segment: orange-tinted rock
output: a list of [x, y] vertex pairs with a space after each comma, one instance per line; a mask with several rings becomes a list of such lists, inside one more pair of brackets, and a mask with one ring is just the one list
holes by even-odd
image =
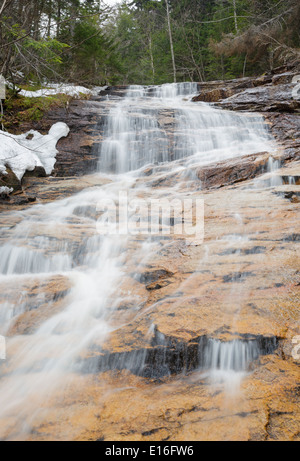
[[201, 182], [202, 189], [208, 189], [216, 187], [222, 187], [252, 179], [260, 175], [267, 170], [267, 166], [270, 155], [265, 153], [251, 155], [236, 159], [232, 159], [212, 165], [202, 167], [198, 169], [197, 174], [198, 177]]
[[210, 103], [214, 102], [218, 102], [224, 99], [228, 98], [234, 94], [232, 90], [228, 89], [215, 89], [213, 90], [200, 92], [202, 93], [198, 96], [193, 98], [193, 102], [201, 101]]
[[[192, 244], [177, 236], [158, 238], [155, 251], [147, 253], [147, 260], [142, 263], [133, 256], [141, 251], [142, 238], [132, 238], [128, 244], [124, 273], [115, 298], [110, 299], [107, 308], [111, 330], [104, 343], [101, 335], [79, 354], [83, 373], [69, 371], [62, 377], [59, 370], [51, 376], [54, 382], [51, 395], [37, 388], [21, 406], [14, 408], [8, 416], [0, 420], [0, 433], [2, 439], [23, 440], [188, 441], [210, 440], [299, 440], [299, 363], [294, 353], [294, 338], [300, 335], [299, 314], [299, 202], [293, 199], [299, 191], [299, 185], [284, 183], [280, 186], [268, 187], [268, 176], [262, 176], [269, 156], [261, 153], [198, 169], [197, 175], [185, 183], [179, 173], [164, 181], [162, 166], [153, 166], [137, 183], [156, 185], [151, 194], [156, 198], [170, 192], [169, 185], [177, 185], [176, 194], [183, 196], [188, 188], [189, 197], [205, 199], [205, 239], [203, 245]], [[9, 357], [14, 356], [44, 321], [62, 310], [66, 306], [71, 285], [67, 275], [55, 276], [48, 274], [42, 280], [18, 281], [18, 291], [14, 282], [0, 285], [1, 298], [20, 305], [20, 293], [31, 300], [29, 309], [23, 312], [13, 322], [8, 333]], [[250, 364], [243, 376], [236, 376], [236, 382], [224, 383], [215, 382], [200, 369], [199, 357], [208, 337], [217, 341], [256, 341], [261, 347], [259, 357]], [[96, 175], [76, 179], [26, 178], [24, 185], [27, 191], [32, 189], [45, 204], [86, 188], [105, 184], [109, 181]], [[69, 221], [48, 230], [42, 223], [32, 232], [59, 241], [69, 237], [69, 243], [80, 244], [82, 236], [93, 235], [93, 226], [80, 221], [83, 215], [95, 219], [98, 215], [87, 205], [84, 209], [76, 207]], [[299, 165], [296, 161], [296, 146], [290, 143], [296, 132], [296, 122], [292, 133], [287, 134], [285, 150], [277, 155], [286, 166], [277, 172], [280, 177], [298, 177]], [[1, 213], [1, 228], [5, 234], [7, 229], [18, 224], [19, 216], [8, 212]], [[9, 360], [3, 368], [3, 379], [8, 388], [13, 388], [15, 377], [4, 374], [12, 364]], [[43, 356], [38, 350], [34, 368], [27, 378], [38, 382], [38, 365]], [[279, 136], [286, 130], [275, 115], [271, 120]], [[24, 421], [30, 421], [30, 431], [24, 431]], [[90, 145], [90, 141], [85, 138], [82, 145]], [[169, 125], [167, 117], [160, 122]], [[33, 414], [32, 407], [40, 409]], [[42, 290], [44, 298], [38, 298]]]

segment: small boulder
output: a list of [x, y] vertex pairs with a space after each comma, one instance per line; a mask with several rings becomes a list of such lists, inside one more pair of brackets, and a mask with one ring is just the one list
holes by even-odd
[[33, 169], [35, 170], [29, 171], [27, 170], [24, 175], [23, 178], [29, 177], [33, 177], [42, 178], [47, 177], [46, 171], [45, 171], [44, 167], [40, 166], [37, 166]]
[[272, 79], [272, 81], [273, 85], [288, 84], [292, 83], [293, 79], [294, 78], [296, 74], [292, 72], [286, 72], [278, 75], [274, 75]]
[[6, 169], [6, 173], [1, 173], [0, 171], [0, 188], [2, 187], [6, 187], [9, 189], [13, 189], [13, 192], [21, 191], [22, 190], [21, 181], [17, 178], [15, 174], [11, 169], [7, 167]]
[[230, 89], [212, 89], [214, 90], [206, 91], [202, 91], [200, 95], [193, 98], [193, 101], [196, 102], [200, 101], [209, 103], [218, 102], [224, 99], [226, 99], [230, 97], [234, 94], [232, 90]]

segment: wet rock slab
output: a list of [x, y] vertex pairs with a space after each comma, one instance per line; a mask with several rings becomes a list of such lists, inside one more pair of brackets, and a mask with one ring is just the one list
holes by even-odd
[[[120, 299], [111, 301], [115, 308], [107, 307], [112, 330], [104, 344], [101, 337], [83, 352], [69, 374], [67, 387], [58, 388], [53, 396], [40, 404], [39, 414], [31, 415], [32, 429], [27, 438], [33, 440], [185, 441], [202, 440], [299, 440], [299, 363], [293, 356], [294, 338], [300, 334], [299, 325], [299, 203], [288, 199], [283, 194], [298, 193], [298, 183], [273, 186], [255, 182], [264, 172], [270, 155], [261, 153], [197, 170], [196, 176], [179, 186], [189, 191], [191, 197], [205, 199], [205, 239], [203, 245], [192, 245], [175, 236], [157, 239], [155, 253], [150, 253], [144, 265], [136, 267], [134, 253], [141, 251], [142, 240], [133, 239], [129, 242], [126, 269], [119, 292]], [[2, 296], [9, 291], [12, 303], [22, 307], [22, 296], [30, 298], [31, 309], [25, 310], [11, 326], [8, 335], [19, 334], [18, 341], [25, 341], [43, 321], [64, 308], [70, 289], [69, 277], [50, 275], [32, 282], [18, 279], [19, 291], [15, 290], [15, 281], [0, 287]], [[219, 345], [237, 342], [241, 345], [255, 344], [259, 353], [252, 355], [241, 375], [235, 375], [236, 381], [218, 382], [205, 364], [202, 355], [210, 340]], [[80, 178], [27, 178], [23, 185], [25, 193], [34, 191], [43, 204], [66, 197], [85, 188], [106, 184], [107, 180], [94, 175]], [[293, 114], [272, 114], [270, 120], [279, 137], [286, 136], [283, 152], [279, 157], [284, 167], [277, 173], [281, 178], [299, 175], [295, 139], [298, 126]], [[70, 247], [79, 245], [83, 234], [90, 235], [92, 227], [80, 222], [82, 218], [97, 219], [94, 209], [88, 206], [75, 209], [72, 219], [65, 228], [57, 227], [46, 235], [59, 245], [61, 239], [70, 239]], [[166, 179], [163, 167], [152, 166], [145, 176], [148, 182], [156, 187], [153, 194], [170, 194], [169, 185], [179, 185], [180, 176]], [[1, 434], [10, 439], [22, 439], [23, 422], [18, 413], [8, 420], [0, 421]], [[2, 205], [1, 229], [4, 234], [19, 221], [12, 206]], [[274, 83], [288, 85], [287, 76], [283, 76]], [[30, 400], [21, 411], [30, 412]], [[290, 134], [285, 131], [284, 124], [292, 126]], [[86, 130], [95, 130], [91, 119]], [[77, 133], [72, 142], [76, 144], [79, 140]], [[70, 158], [65, 157], [65, 165], [70, 165]], [[40, 289], [45, 293], [44, 299], [40, 298]], [[78, 107], [77, 124], [82, 107]], [[77, 372], [79, 363], [84, 373]], [[37, 232], [45, 231], [42, 224]]]
[[[70, 384], [66, 390], [58, 390], [48, 403], [42, 404], [41, 413], [34, 418], [33, 430], [28, 437], [33, 440], [59, 440], [68, 438], [82, 440], [179, 440], [297, 440], [299, 413], [299, 365], [292, 355], [294, 337], [299, 335], [299, 204], [290, 202], [277, 193], [300, 187], [287, 185], [256, 189], [253, 181], [245, 180], [229, 185], [225, 175], [219, 183], [224, 187], [215, 189], [213, 183], [205, 190], [197, 190], [198, 180], [188, 186], [194, 198], [205, 198], [205, 240], [203, 245], [193, 246], [175, 236], [157, 241], [157, 250], [143, 267], [136, 268], [132, 256], [141, 243], [137, 238], [130, 241], [127, 273], [120, 288], [123, 300], [110, 315], [113, 330], [105, 343], [95, 341], [78, 359], [85, 373], [70, 375]], [[65, 277], [50, 278], [31, 284], [18, 282], [20, 291], [31, 298], [32, 309], [23, 312], [11, 328], [9, 334], [18, 334], [22, 340], [33, 333], [44, 320], [64, 308], [71, 284]], [[257, 344], [259, 354], [253, 356], [237, 386], [230, 384], [233, 396], [226, 387], [226, 382], [214, 382], [205, 366], [203, 352], [211, 340], [219, 343]], [[34, 180], [45, 200], [51, 201], [60, 189], [62, 196], [73, 192], [79, 183], [78, 188], [102, 184], [98, 175], [76, 180], [49, 179], [48, 183], [38, 184], [45, 179], [29, 178], [31, 188]], [[297, 162], [289, 162], [278, 174], [285, 177], [298, 172]], [[94, 220], [93, 209], [74, 209], [74, 220], [89, 216]], [[83, 227], [70, 233], [72, 241], [79, 241]], [[11, 298], [16, 305], [13, 285], [2, 287], [2, 294], [11, 289]], [[10, 213], [3, 213], [2, 226], [7, 226]], [[18, 425], [13, 434], [8, 430], [8, 437], [18, 439]], [[54, 229], [51, 238], [61, 236], [60, 229]], [[255, 164], [256, 156], [246, 159], [249, 165]], [[157, 194], [166, 189], [164, 184], [157, 188]], [[45, 294], [45, 298], [39, 299], [40, 288]], [[259, 154], [264, 163], [267, 158], [265, 154]], [[0, 421], [6, 427], [10, 427], [7, 421]], [[215, 171], [211, 178], [218, 177]]]
[[[49, 410], [46, 404], [42, 404], [40, 414], [36, 419], [35, 430], [29, 435], [29, 440], [50, 440], [120, 441], [172, 441], [176, 442], [207, 441], [278, 441], [282, 440], [299, 441], [298, 422], [299, 418], [299, 388], [297, 384], [298, 368], [284, 363], [275, 356], [262, 358], [260, 369], [244, 379], [240, 395], [234, 397], [224, 393], [223, 387], [217, 384], [212, 388], [208, 387], [204, 377], [198, 373], [176, 380], [169, 379], [162, 382], [157, 380], [147, 381], [124, 372], [106, 373], [99, 376], [85, 375], [74, 380], [66, 395], [59, 393], [48, 402]], [[81, 388], [85, 388], [84, 397]], [[18, 440], [17, 433], [14, 438]]]
[[265, 87], [261, 87], [252, 89], [248, 89], [243, 92], [225, 99], [218, 104], [225, 109], [234, 110], [246, 111], [265, 112], [295, 112], [300, 109], [300, 101], [294, 100], [292, 96], [295, 85], [293, 84], [288, 84], [286, 85], [272, 85]]

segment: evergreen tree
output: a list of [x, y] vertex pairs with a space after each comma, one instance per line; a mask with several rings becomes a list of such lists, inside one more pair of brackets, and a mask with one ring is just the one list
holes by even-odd
[[299, 34], [300, 12], [299, 0], [267, 0], [263, 2], [256, 0], [125, 0], [117, 9], [104, 6], [106, 1], [92, 0], [3, 0], [0, 9], [0, 72], [12, 80], [19, 80], [23, 74], [25, 80], [41, 82], [45, 80], [72, 81], [84, 84], [135, 84], [149, 84], [189, 80], [198, 81], [233, 78], [267, 71], [278, 65], [289, 63], [296, 64], [300, 61], [300, 38]]

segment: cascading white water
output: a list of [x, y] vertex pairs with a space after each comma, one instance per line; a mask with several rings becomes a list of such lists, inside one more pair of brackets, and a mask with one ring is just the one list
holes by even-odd
[[227, 343], [216, 340], [210, 339], [205, 349], [204, 356], [205, 354], [204, 367], [205, 369], [209, 369], [214, 371], [227, 372], [235, 371], [238, 372], [244, 372], [248, 371], [249, 364], [250, 364], [259, 358], [259, 350], [256, 341], [245, 341], [237, 340]]
[[210, 338], [204, 348], [204, 353], [203, 376], [208, 378], [212, 385], [216, 386], [221, 384], [225, 389], [228, 395], [235, 396], [239, 393], [240, 385], [242, 380], [249, 371], [249, 366], [256, 362], [260, 355], [260, 351], [256, 341], [246, 341], [236, 340], [229, 342], [224, 342]]
[[196, 104], [191, 101], [191, 96], [196, 93], [197, 86], [193, 84], [169, 84], [155, 89], [151, 88], [135, 86], [130, 89], [123, 101], [111, 109], [106, 125], [106, 135], [100, 150], [100, 160], [99, 167], [100, 171], [122, 173], [138, 169], [148, 164], [174, 161], [189, 158], [185, 166], [208, 164], [251, 153], [268, 151], [270, 147], [270, 137], [263, 122], [263, 118], [259, 116], [250, 116], [213, 109], [208, 104], [202, 103]]
[[[270, 138], [261, 117], [230, 113], [214, 109], [206, 104], [195, 104], [190, 101], [197, 88], [195, 84], [175, 84], [159, 87], [131, 87], [123, 100], [114, 103], [106, 122], [106, 130], [100, 153], [99, 168], [100, 173], [123, 173], [119, 176], [110, 175], [108, 185], [89, 189], [70, 198], [45, 205], [38, 205], [18, 215], [18, 223], [12, 228], [6, 227], [0, 239], [0, 285], [3, 291], [0, 300], [0, 335], [6, 335], [22, 314], [45, 304], [45, 281], [52, 281], [58, 274], [67, 282], [68, 294], [59, 311], [55, 311], [55, 298], [46, 299], [47, 307], [30, 333], [12, 336], [8, 342], [9, 367], [0, 383], [0, 419], [18, 412], [21, 420], [38, 411], [39, 405], [36, 395], [40, 395], [40, 401], [54, 389], [65, 384], [69, 373], [80, 368], [78, 361], [81, 353], [95, 341], [101, 344], [110, 330], [109, 318], [119, 302], [119, 298], [126, 296], [121, 292], [122, 282], [130, 265], [136, 267], [159, 248], [144, 237], [133, 250], [130, 241], [135, 240], [133, 236], [98, 235], [96, 225], [97, 219], [105, 221], [105, 216], [90, 216], [89, 208], [96, 210], [100, 201], [108, 199], [117, 200], [119, 191], [123, 190], [134, 197], [146, 188], [130, 173], [149, 164], [164, 162], [169, 172], [180, 166], [187, 169], [192, 165], [202, 165], [245, 154], [271, 150]], [[244, 371], [246, 365], [255, 355], [250, 346], [237, 342], [227, 346], [212, 342], [207, 350], [207, 368]], [[133, 292], [126, 295], [138, 309], [139, 298]], [[29, 292], [34, 285], [39, 296], [33, 297]], [[12, 287], [23, 287], [11, 296]], [[19, 432], [24, 432], [24, 427], [18, 427]], [[147, 195], [153, 192], [147, 188]], [[30, 417], [26, 425], [30, 427]]]

